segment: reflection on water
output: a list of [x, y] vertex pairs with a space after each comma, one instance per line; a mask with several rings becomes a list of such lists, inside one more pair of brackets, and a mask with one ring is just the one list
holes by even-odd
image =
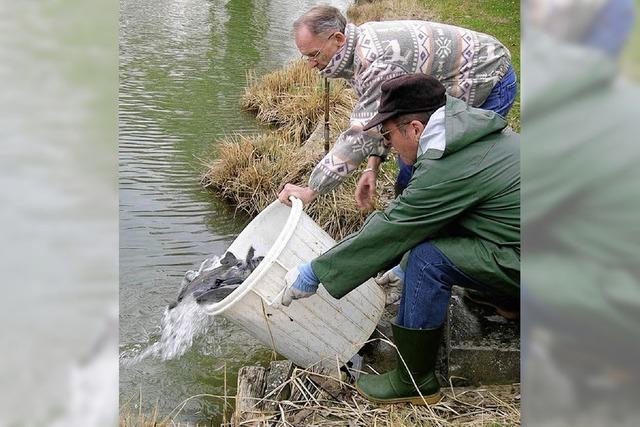
[[[248, 220], [201, 187], [198, 182], [202, 167], [201, 162], [215, 153], [213, 141], [230, 132], [251, 133], [257, 130], [253, 117], [240, 111], [239, 101], [244, 89], [246, 69], [254, 69], [259, 73], [277, 68], [298, 55], [289, 30], [294, 19], [317, 2], [278, 0], [122, 0], [120, 21], [119, 166], [120, 207], [120, 353], [135, 354], [158, 340], [163, 309], [175, 295], [184, 272], [214, 254], [223, 253]], [[168, 413], [186, 398], [200, 393], [223, 394], [225, 365], [230, 385], [235, 383], [234, 375], [241, 365], [267, 359], [268, 352], [249, 336], [221, 318], [204, 337], [195, 340], [193, 348], [178, 359], [165, 362], [150, 358], [132, 367], [120, 367], [120, 401], [125, 402], [142, 393], [143, 402], [158, 403], [160, 414]], [[180, 418], [186, 420], [202, 419], [204, 414], [220, 416], [221, 402], [199, 402], [194, 400], [184, 410]], [[348, 1], [332, 2], [344, 10]]]

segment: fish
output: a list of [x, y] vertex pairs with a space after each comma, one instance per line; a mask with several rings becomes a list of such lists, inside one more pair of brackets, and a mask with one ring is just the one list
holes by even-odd
[[264, 258], [264, 256], [254, 257], [255, 251], [253, 247], [250, 247], [244, 260], [239, 260], [231, 267], [225, 271], [220, 273], [219, 278], [213, 283], [209, 283], [209, 287], [201, 287], [193, 292], [196, 302], [200, 304], [220, 301], [230, 294], [246, 280]]
[[227, 251], [221, 259], [216, 256], [203, 261], [198, 271], [187, 271], [181, 283], [176, 301], [169, 304], [169, 310], [174, 308], [190, 293], [198, 303], [216, 302], [231, 294], [255, 269], [264, 257], [254, 257], [255, 249], [251, 246], [244, 260], [238, 259], [231, 251]]

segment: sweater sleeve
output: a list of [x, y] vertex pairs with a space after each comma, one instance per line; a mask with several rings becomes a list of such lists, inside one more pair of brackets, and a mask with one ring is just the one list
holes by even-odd
[[375, 61], [367, 67], [363, 69], [353, 85], [359, 96], [358, 101], [353, 110], [350, 117], [350, 127], [339, 136], [330, 152], [316, 165], [309, 179], [309, 187], [321, 194], [331, 191], [345, 180], [349, 174], [371, 155], [379, 156], [385, 159], [389, 150], [383, 145], [383, 139], [376, 128], [363, 133], [362, 129], [377, 113], [382, 83], [388, 79], [405, 73], [403, 72], [389, 72], [389, 67], [379, 61]]
[[328, 154], [316, 165], [309, 178], [309, 187], [315, 191], [322, 194], [328, 193], [344, 181], [348, 176], [352, 172], [370, 155], [374, 154], [382, 156], [385, 150], [380, 148], [382, 139], [377, 132], [363, 132], [361, 127], [357, 125], [353, 125], [341, 134]]

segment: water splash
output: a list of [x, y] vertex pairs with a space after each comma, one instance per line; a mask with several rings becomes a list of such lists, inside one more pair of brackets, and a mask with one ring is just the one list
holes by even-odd
[[154, 357], [164, 361], [176, 358], [182, 356], [193, 344], [194, 339], [205, 334], [213, 323], [212, 316], [208, 315], [195, 301], [191, 295], [187, 295], [174, 309], [165, 308], [161, 324], [161, 336], [159, 340], [134, 357], [120, 356], [124, 366], [129, 367], [134, 365], [149, 357]]

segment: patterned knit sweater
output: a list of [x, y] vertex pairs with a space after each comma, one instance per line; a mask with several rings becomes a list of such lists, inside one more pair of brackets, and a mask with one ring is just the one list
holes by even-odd
[[366, 23], [360, 26], [348, 24], [345, 30], [346, 42], [336, 53], [321, 73], [325, 77], [346, 79], [358, 96], [358, 101], [350, 117], [350, 127], [338, 137], [332, 149], [313, 170], [309, 180], [309, 187], [321, 194], [329, 192], [338, 185], [370, 155], [386, 156], [381, 136], [374, 130], [363, 132], [362, 128], [377, 112], [381, 84], [388, 79], [404, 74], [421, 73], [431, 75], [439, 79], [447, 89], [448, 94], [461, 99], [475, 107], [483, 103], [495, 85], [504, 75], [510, 65], [510, 52], [499, 41], [488, 35], [449, 25], [423, 21], [387, 21]]

